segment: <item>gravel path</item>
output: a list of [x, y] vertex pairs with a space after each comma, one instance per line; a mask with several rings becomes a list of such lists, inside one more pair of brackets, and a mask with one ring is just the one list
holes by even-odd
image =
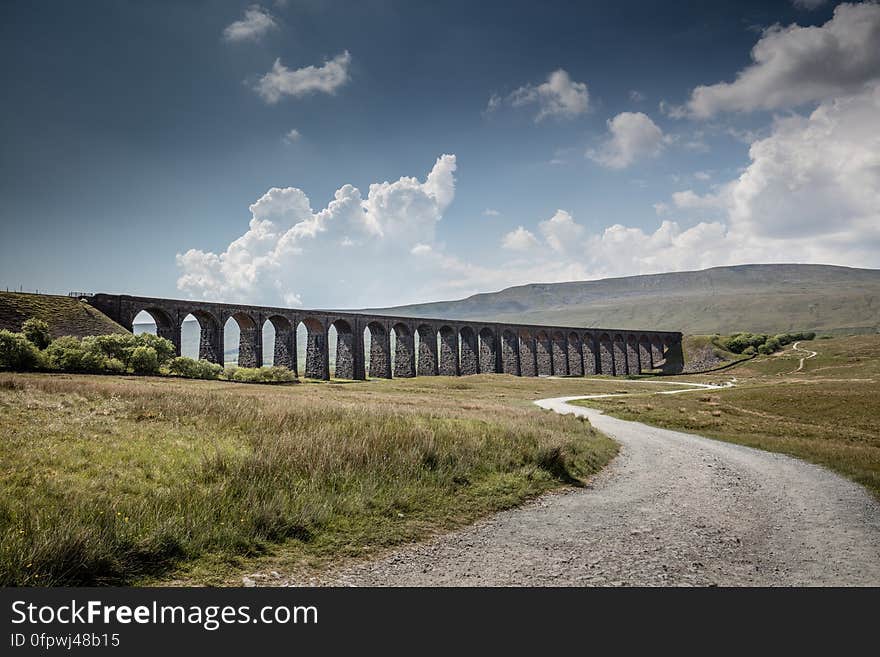
[[863, 488], [824, 469], [793, 458], [609, 417], [598, 411], [565, 403], [577, 396], [536, 401], [544, 408], [588, 417], [594, 426], [621, 443], [621, 454], [585, 488], [545, 496], [526, 506], [503, 512], [463, 530], [405, 548], [381, 560], [359, 564], [334, 574], [318, 584], [419, 586], [650, 585], [880, 585], [880, 506]]

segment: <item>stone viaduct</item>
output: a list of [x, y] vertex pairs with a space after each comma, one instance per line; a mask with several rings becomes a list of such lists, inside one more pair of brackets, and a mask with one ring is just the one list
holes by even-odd
[[[326, 380], [330, 378], [329, 330], [335, 328], [337, 344], [334, 377], [344, 379], [387, 378], [442, 375], [455, 376], [482, 373], [504, 373], [519, 376], [558, 375], [626, 375], [657, 367], [665, 359], [667, 351], [681, 343], [682, 333], [548, 326], [390, 316], [337, 311], [291, 309], [119, 295], [99, 294], [80, 297], [130, 331], [136, 316], [143, 310], [154, 318], [158, 335], [172, 341], [180, 355], [182, 322], [192, 314], [200, 324], [199, 358], [224, 365], [224, 326], [232, 317], [240, 328], [239, 365], [254, 368], [263, 364], [263, 326], [268, 320], [274, 326], [273, 364], [297, 371], [297, 329], [301, 323], [307, 332], [305, 377]], [[368, 329], [370, 337], [369, 355], [365, 353], [363, 336]], [[395, 337], [393, 360], [391, 335]]]

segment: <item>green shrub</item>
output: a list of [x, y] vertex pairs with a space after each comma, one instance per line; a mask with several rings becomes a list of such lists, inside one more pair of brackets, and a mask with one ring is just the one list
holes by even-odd
[[749, 346], [741, 352], [745, 355], [754, 355], [758, 352], [754, 346]]
[[204, 360], [197, 360], [183, 356], [172, 359], [168, 365], [168, 371], [172, 374], [188, 378], [203, 379], [217, 379], [223, 370], [220, 365]]
[[176, 356], [176, 350], [172, 342], [164, 338], [162, 338], [150, 333], [142, 333], [134, 337], [136, 346], [140, 346], [152, 348], [156, 352], [158, 364], [162, 366]]
[[130, 357], [132, 350], [138, 345], [136, 336], [129, 334], [107, 334], [109, 335], [90, 336], [83, 339], [84, 346], [90, 351], [100, 352], [108, 358], [117, 359], [123, 363], [127, 363]]
[[22, 328], [22, 333], [28, 341], [41, 350], [45, 349], [51, 342], [52, 340], [48, 324], [45, 321], [32, 317], [23, 323]]
[[295, 381], [295, 377], [293, 372], [285, 367], [274, 367], [246, 368], [239, 367], [235, 369], [231, 377], [227, 374], [227, 378], [238, 382], [259, 383], [285, 383]]
[[131, 353], [129, 365], [134, 372], [140, 374], [153, 374], [158, 373], [160, 363], [156, 350], [151, 346], [137, 346]]
[[0, 369], [6, 369], [18, 371], [32, 370], [38, 368], [42, 362], [41, 354], [35, 345], [21, 333], [16, 333], [6, 330], [0, 330]]
[[[64, 371], [97, 373], [106, 371], [109, 360], [105, 354], [95, 347], [93, 342], [88, 338], [81, 340], [73, 336], [65, 336], [53, 341], [47, 348], [44, 353], [45, 360], [48, 367]], [[115, 363], [113, 367], [118, 367]]]

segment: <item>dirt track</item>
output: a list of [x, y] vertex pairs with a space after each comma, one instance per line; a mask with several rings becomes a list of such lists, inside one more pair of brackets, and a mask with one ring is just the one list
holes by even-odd
[[548, 496], [523, 507], [504, 512], [461, 531], [406, 548], [382, 560], [350, 567], [320, 583], [339, 585], [823, 585], [880, 585], [880, 505], [861, 487], [825, 469], [788, 457], [608, 417], [595, 410], [567, 404], [569, 397], [538, 401], [543, 408], [587, 416], [596, 427], [621, 443], [621, 454], [586, 488]]

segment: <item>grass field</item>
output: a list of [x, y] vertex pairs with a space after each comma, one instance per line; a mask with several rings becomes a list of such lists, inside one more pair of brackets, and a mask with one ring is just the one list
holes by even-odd
[[192, 583], [237, 583], [257, 565], [307, 572], [330, 560], [356, 557], [466, 523], [551, 489], [580, 482], [604, 466], [617, 451], [614, 444], [582, 421], [547, 414], [528, 403], [537, 396], [605, 389], [619, 384], [488, 376], [258, 387], [230, 383], [112, 376], [0, 374], [0, 585], [125, 584], [174, 580]]
[[880, 497], [880, 336], [874, 335], [801, 342], [800, 347], [818, 352], [818, 356], [805, 361], [803, 371], [796, 371], [802, 355], [789, 348], [776, 356], [756, 359], [716, 374], [675, 378], [697, 382], [720, 382], [736, 377], [736, 387], [722, 390], [671, 395], [647, 395], [637, 392], [626, 397], [576, 402], [605, 410], [615, 417], [691, 432], [710, 437], [795, 456], [826, 466], [862, 484]]

